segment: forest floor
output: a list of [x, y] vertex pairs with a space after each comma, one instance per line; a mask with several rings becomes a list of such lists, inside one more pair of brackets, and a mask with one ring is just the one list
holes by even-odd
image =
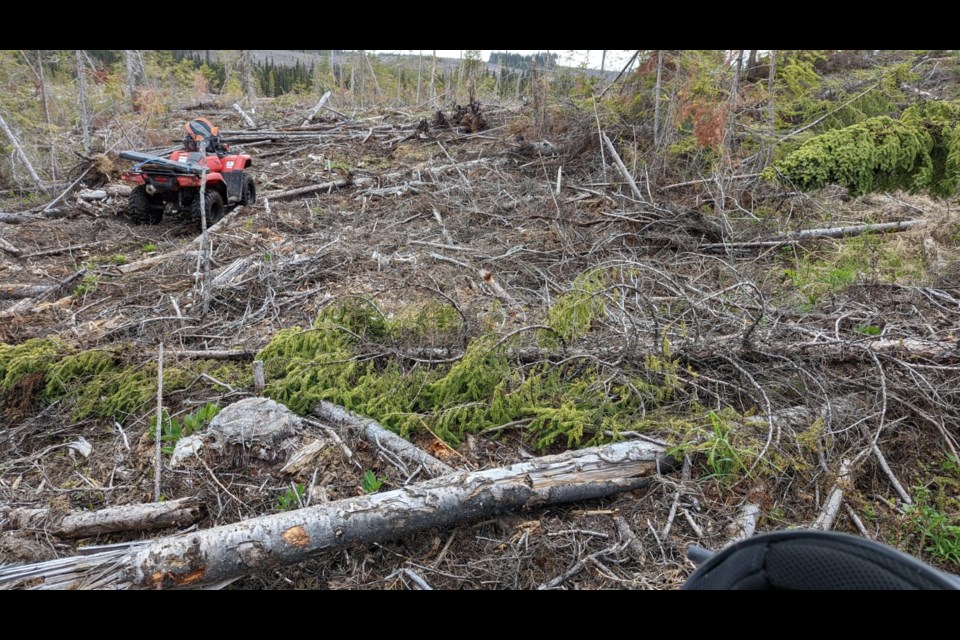
[[[285, 329], [311, 326], [323, 311], [367, 305], [387, 323], [452, 323], [378, 332], [364, 325], [351, 358], [405, 378], [458, 361], [485, 335], [502, 339], [514, 389], [549, 366], [562, 373], [551, 409], [591, 407], [568, 422], [545, 423], [535, 410], [495, 427], [444, 423], [439, 406], [422, 428], [401, 428], [414, 443], [461, 471], [503, 466], [545, 453], [639, 435], [666, 441], [688, 465], [684, 472], [658, 476], [644, 489], [592, 501], [525, 511], [317, 556], [306, 562], [247, 575], [230, 588], [421, 588], [411, 573], [434, 588], [677, 588], [695, 568], [684, 554], [691, 543], [718, 550], [744, 526], [761, 531], [814, 525], [833, 489], [842, 489], [844, 505], [827, 526], [888, 542], [954, 572], [960, 559], [960, 535], [935, 518], [956, 509], [960, 467], [956, 454], [960, 408], [960, 294], [957, 284], [960, 224], [949, 203], [900, 194], [853, 199], [836, 190], [805, 196], [751, 179], [728, 177], [678, 186], [660, 170], [638, 168], [639, 150], [620, 149], [639, 181], [637, 194], [625, 183], [598, 138], [598, 122], [569, 109], [537, 114], [526, 108], [484, 105], [485, 129], [417, 127], [420, 114], [386, 110], [348, 118], [325, 111], [305, 127], [301, 109], [276, 109], [256, 128], [224, 132], [253, 157], [260, 201], [232, 212], [213, 232], [209, 308], [202, 309], [196, 223], [176, 220], [138, 227], [124, 217], [124, 196], [84, 199], [74, 190], [58, 204], [55, 218], [11, 198], [0, 210], [23, 214], [17, 224], [0, 223], [0, 343], [0, 504], [8, 508], [45, 507], [62, 513], [151, 501], [153, 486], [151, 422], [156, 406], [156, 361], [161, 341], [165, 350], [165, 409], [180, 419], [208, 403], [221, 407], [255, 394], [250, 362]], [[292, 507], [291, 502], [333, 500], [402, 485], [406, 481], [375, 446], [347, 437], [353, 460], [334, 458], [292, 476], [280, 472], [283, 463], [240, 466], [222, 462], [164, 471], [164, 499], [198, 495], [205, 507], [200, 529]], [[0, 566], [76, 555], [78, 548], [152, 537], [157, 533], [119, 534], [70, 541], [41, 528], [0, 531]], [[116, 385], [90, 390], [95, 375], [50, 387], [64, 357], [106, 352]], [[789, 235], [802, 230], [922, 220], [902, 233], [859, 233], [846, 238], [804, 239]], [[217, 108], [168, 113], [155, 127], [164, 133], [199, 115], [232, 127], [237, 114]], [[113, 186], [126, 164], [112, 156], [86, 177], [88, 188]], [[267, 395], [289, 401], [291, 374], [267, 362]], [[298, 194], [284, 192], [321, 183], [327, 187]], [[334, 389], [332, 400], [346, 398], [353, 389]], [[564, 336], [551, 348], [542, 332]], [[429, 316], [438, 304], [454, 315]]]

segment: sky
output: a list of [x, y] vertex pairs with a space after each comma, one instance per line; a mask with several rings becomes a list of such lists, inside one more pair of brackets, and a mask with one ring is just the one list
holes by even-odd
[[[601, 64], [602, 50], [497, 50], [528, 55], [533, 54], [539, 51], [548, 51], [559, 54], [559, 61], [560, 65], [576, 67], [586, 63], [587, 67], [599, 69]], [[608, 71], [615, 68], [618, 72], [633, 54], [634, 50], [608, 50], [605, 67]], [[462, 50], [437, 50], [437, 55], [440, 57], [459, 58]], [[491, 50], [481, 50], [481, 56], [484, 61], [489, 60]], [[383, 53], [397, 53], [397, 50], [388, 50]], [[423, 50], [424, 54], [430, 54], [433, 50]]]

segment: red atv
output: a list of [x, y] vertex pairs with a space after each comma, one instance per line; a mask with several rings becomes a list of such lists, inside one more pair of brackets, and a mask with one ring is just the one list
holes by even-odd
[[131, 151], [120, 152], [120, 157], [138, 163], [122, 175], [122, 179], [137, 185], [129, 196], [127, 212], [135, 223], [159, 224], [166, 212], [186, 214], [199, 224], [201, 220], [200, 189], [203, 174], [206, 169], [206, 184], [204, 202], [208, 227], [223, 217], [226, 206], [235, 204], [252, 205], [256, 203], [256, 184], [247, 169], [253, 164], [250, 156], [245, 154], [229, 154], [229, 146], [220, 139], [218, 128], [203, 118], [188, 122], [185, 126], [184, 149], [175, 151], [167, 159]]

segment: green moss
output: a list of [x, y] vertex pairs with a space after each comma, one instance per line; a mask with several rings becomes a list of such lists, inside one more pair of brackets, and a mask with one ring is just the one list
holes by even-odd
[[[24, 407], [49, 404], [58, 401], [72, 408], [73, 419], [78, 420], [90, 417], [112, 419], [144, 413], [156, 396], [157, 380], [155, 363], [123, 365], [120, 350], [108, 351], [102, 350], [74, 351], [56, 339], [31, 339], [20, 345], [0, 345], [0, 388], [6, 401], [8, 394]], [[186, 388], [203, 372], [225, 383], [238, 386], [251, 384], [251, 374], [242, 365], [206, 360], [191, 363], [190, 368], [166, 367], [164, 373], [164, 389], [167, 394]], [[11, 394], [17, 385], [30, 381], [28, 402], [24, 405], [25, 388]]]
[[63, 343], [55, 339], [42, 339], [38, 338], [29, 340], [19, 345], [0, 344], [0, 389], [6, 393], [12, 390], [14, 385], [26, 376], [32, 374], [42, 374], [44, 377], [57, 360], [67, 349]]
[[947, 197], [955, 194], [960, 184], [960, 103], [924, 102], [907, 109], [899, 120], [884, 116], [874, 117], [844, 128], [832, 130], [811, 138], [764, 173], [769, 179], [777, 176], [803, 190], [813, 190], [833, 183], [846, 187], [853, 195], [900, 190], [913, 192], [926, 191], [936, 196]]
[[547, 324], [554, 330], [555, 336], [545, 332], [540, 335], [541, 344], [545, 346], [555, 346], [555, 338], [558, 337], [567, 343], [586, 335], [595, 319], [606, 311], [604, 301], [600, 295], [607, 283], [608, 279], [605, 271], [599, 269], [583, 273], [575, 279], [570, 291], [556, 300], [549, 310], [547, 316]]
[[[595, 367], [572, 362], [559, 366], [546, 363], [523, 368], [513, 361], [513, 353], [522, 345], [520, 334], [506, 341], [493, 334], [479, 336], [470, 342], [463, 356], [453, 364], [412, 364], [388, 357], [372, 359], [359, 355], [372, 349], [371, 339], [389, 342], [414, 335], [429, 335], [459, 327], [456, 311], [430, 305], [407, 309], [389, 318], [370, 306], [370, 302], [348, 302], [325, 310], [309, 330], [297, 328], [280, 331], [257, 358], [264, 360], [268, 395], [300, 413], [307, 413], [320, 399], [335, 402], [374, 419], [402, 434], [428, 429], [450, 443], [457, 444], [464, 436], [522, 420], [534, 445], [543, 449], [559, 443], [571, 447], [613, 439], [619, 431], [635, 428], [645, 411], [669, 400], [679, 386], [678, 363], [669, 356], [669, 344], [661, 355], [647, 357], [643, 367], [628, 378], [610, 377]], [[597, 296], [580, 287], [557, 302], [562, 311], [552, 312], [559, 331], [570, 338], [585, 336], [594, 315], [603, 310]], [[595, 273], [580, 285], [597, 291], [604, 280]], [[552, 331], [540, 336], [556, 342]]]
[[44, 395], [47, 400], [54, 400], [64, 396], [98, 377], [113, 373], [115, 369], [113, 355], [104, 351], [86, 351], [64, 357], [51, 367], [47, 375]]

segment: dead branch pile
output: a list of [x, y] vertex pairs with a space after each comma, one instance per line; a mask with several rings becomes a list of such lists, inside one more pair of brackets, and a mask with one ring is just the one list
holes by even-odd
[[[239, 210], [212, 229], [212, 297], [206, 313], [197, 296], [198, 230], [180, 222], [135, 228], [116, 215], [123, 207], [120, 187], [75, 192], [68, 203], [83, 216], [61, 221], [17, 213], [0, 227], [2, 340], [11, 343], [52, 335], [85, 350], [130, 345], [122, 357], [147, 365], [162, 338], [178, 364], [258, 352], [280, 329], [310, 326], [318, 312], [337, 300], [362, 299], [384, 315], [430, 300], [453, 305], [463, 325], [444, 342], [426, 335], [416, 344], [386, 335], [364, 337], [358, 360], [398, 364], [407, 372], [464, 357], [469, 340], [491, 330], [509, 342], [508, 357], [521, 372], [543, 364], [595, 371], [599, 393], [675, 380], [655, 416], [637, 415], [655, 437], [664, 436], [670, 413], [721, 416], [728, 409], [750, 455], [734, 488], [665, 480], [647, 489], [661, 511], [623, 497], [586, 515], [554, 514], [485, 523], [456, 543], [466, 559], [451, 562], [447, 550], [459, 534], [445, 530], [411, 537], [399, 560], [386, 560], [394, 547], [371, 549], [384, 570], [361, 569], [355, 556], [330, 554], [324, 586], [420, 584], [411, 574], [445, 586], [557, 587], [582, 578], [597, 586], [676, 584], [688, 569], [681, 559], [685, 542], [720, 545], [731, 522], [757, 524], [775, 501], [790, 512], [794, 523], [856, 526], [861, 499], [894, 520], [918, 477], [918, 457], [931, 464], [934, 451], [958, 456], [960, 291], [950, 282], [954, 258], [934, 240], [943, 222], [933, 204], [882, 211], [858, 201], [827, 228], [797, 215], [800, 225], [759, 218], [744, 206], [742, 177], [693, 181], [680, 189], [635, 164], [631, 136], [598, 130], [591, 116], [535, 132], [507, 110], [472, 104], [427, 120], [392, 110], [354, 119], [292, 113], [268, 126], [222, 132], [237, 147], [251, 151], [264, 203]], [[212, 467], [184, 470], [182, 490], [202, 486], [212, 523], [238, 522], [272, 506], [254, 497], [261, 481], [276, 493], [288, 486], [265, 468], [253, 480]], [[0, 432], [4, 468], [0, 493], [12, 503], [44, 492], [38, 466], [48, 442], [29, 435], [51, 421], [71, 424], [68, 410], [51, 407], [45, 423], [28, 417]], [[579, 293], [593, 312], [586, 326], [548, 348], [535, 341], [559, 298]], [[911, 257], [928, 275], [910, 284], [887, 276], [877, 238], [893, 233], [934, 248]], [[514, 462], [525, 442], [521, 434], [511, 450], [473, 438], [456, 466]], [[135, 464], [110, 462], [92, 484], [137, 487], [144, 470]], [[825, 257], [844, 251], [840, 237], [863, 238], [858, 275], [828, 265]], [[204, 374], [185, 393], [221, 400], [245, 394]], [[318, 502], [346, 496], [358, 483], [321, 493], [317, 488], [336, 481], [322, 474], [306, 481]], [[146, 418], [119, 416], [116, 423], [138, 435], [148, 429]], [[658, 565], [659, 577], [643, 577], [643, 562]], [[382, 465], [394, 454], [369, 444]], [[549, 551], [553, 559], [536, 571], [531, 563]], [[522, 425], [504, 425], [500, 435], [522, 432]], [[694, 447], [716, 433], [707, 425]]]

